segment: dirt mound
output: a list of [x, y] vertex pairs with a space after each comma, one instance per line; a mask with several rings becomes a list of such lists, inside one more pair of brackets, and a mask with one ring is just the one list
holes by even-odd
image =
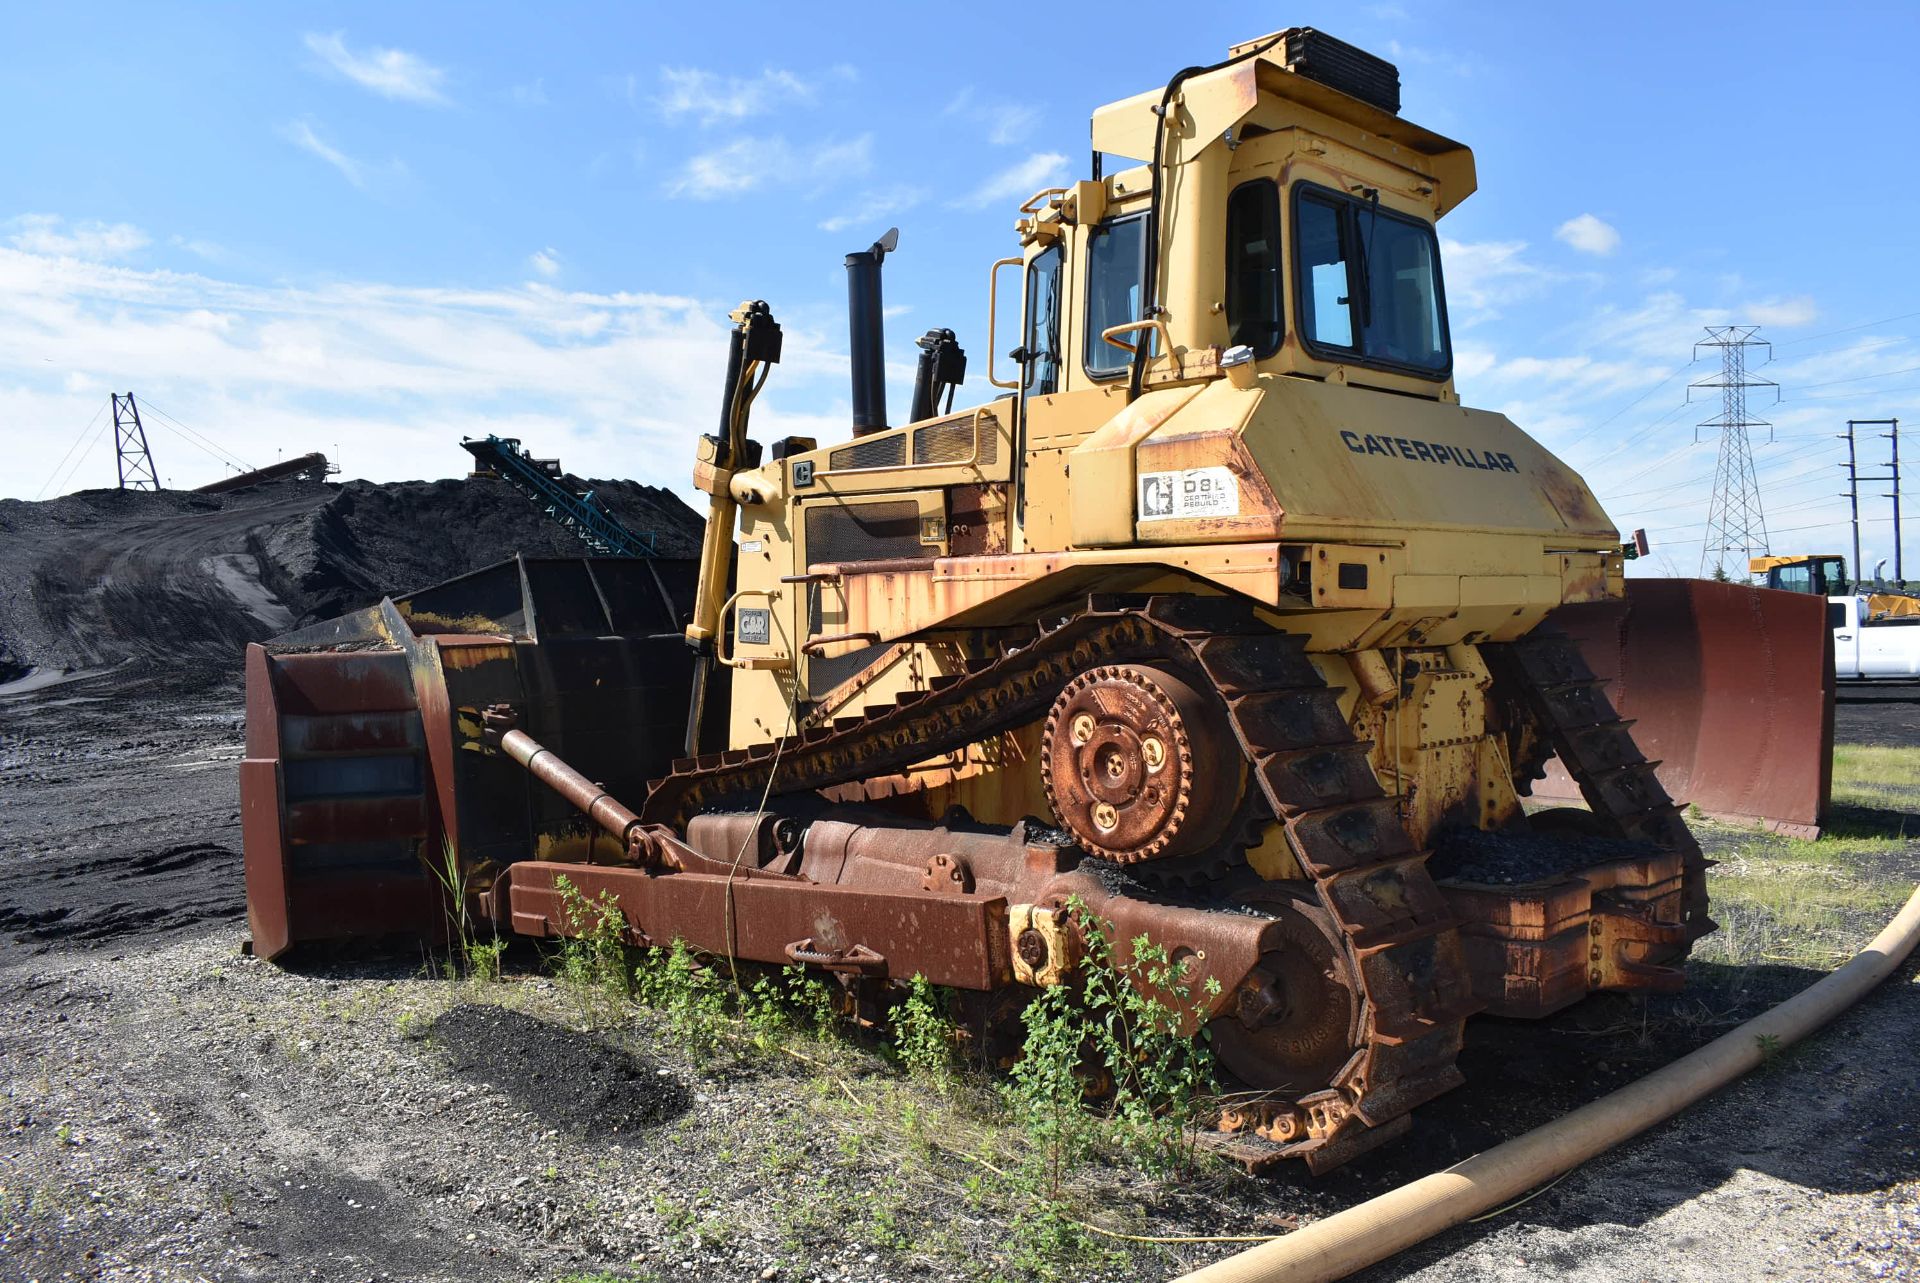
[[681, 1115], [690, 1105], [687, 1090], [671, 1073], [603, 1040], [500, 1007], [467, 1004], [450, 1009], [429, 1026], [429, 1037], [444, 1053], [454, 1074], [508, 1094], [546, 1124], [586, 1138], [630, 1134]]
[[[235, 681], [244, 645], [514, 556], [579, 556], [584, 546], [501, 480], [469, 479], [385, 484], [281, 481], [222, 496], [178, 492], [84, 491], [42, 503], [0, 500], [0, 696], [8, 682], [43, 683], [62, 674], [127, 667], [126, 675]], [[652, 534], [662, 557], [692, 557], [699, 551], [700, 518], [665, 489], [618, 481], [586, 482], [631, 529]]]

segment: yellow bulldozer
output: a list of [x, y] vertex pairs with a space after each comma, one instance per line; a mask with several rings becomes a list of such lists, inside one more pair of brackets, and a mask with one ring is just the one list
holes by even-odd
[[[695, 481], [711, 501], [682, 660], [670, 662], [618, 594], [650, 591], [641, 577], [522, 564], [509, 583], [471, 577], [257, 649], [250, 658], [249, 877], [265, 952], [324, 931], [289, 927], [321, 880], [298, 853], [378, 830], [313, 770], [289, 801], [290, 757], [375, 751], [416, 756], [406, 841], [459, 853], [481, 915], [524, 935], [576, 932], [558, 883], [618, 902], [636, 944], [683, 940], [716, 956], [817, 967], [872, 1004], [915, 975], [956, 989], [1001, 1029], [1040, 987], [1072, 982], [1090, 931], [1152, 939], [1182, 965], [1222, 1066], [1246, 1091], [1221, 1125], [1249, 1163], [1299, 1156], [1321, 1171], [1405, 1130], [1410, 1109], [1457, 1084], [1463, 1021], [1476, 1012], [1539, 1017], [1601, 990], [1674, 990], [1690, 943], [1710, 929], [1700, 848], [1574, 646], [1543, 622], [1557, 607], [1622, 595], [1621, 538], [1583, 480], [1507, 418], [1459, 403], [1435, 223], [1476, 189], [1472, 152], [1399, 116], [1396, 69], [1315, 30], [1271, 34], [1093, 113], [1091, 175], [1020, 205], [1017, 253], [991, 265], [985, 398], [962, 397], [967, 359], [951, 330], [926, 335], [905, 420], [886, 411], [880, 279], [895, 233], [848, 257], [854, 418], [847, 440], [754, 440], [750, 412], [780, 354], [780, 326], [758, 300], [735, 310], [719, 428], [699, 440]], [[347, 720], [312, 753], [313, 718], [385, 654], [389, 693], [346, 701], [420, 722], [357, 751]], [[1526, 793], [1557, 756], [1587, 807], [1528, 808]], [[685, 743], [667, 746], [663, 700], [685, 696]], [[328, 914], [369, 902], [330, 881]]]

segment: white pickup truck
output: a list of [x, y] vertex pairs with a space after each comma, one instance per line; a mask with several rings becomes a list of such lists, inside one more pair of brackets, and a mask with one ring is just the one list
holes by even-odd
[[1867, 596], [1832, 596], [1828, 598], [1828, 623], [1833, 632], [1836, 676], [1840, 680], [1920, 680], [1920, 615], [1870, 619]]

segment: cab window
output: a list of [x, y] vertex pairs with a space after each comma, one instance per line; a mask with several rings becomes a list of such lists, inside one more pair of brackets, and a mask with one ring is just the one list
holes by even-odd
[[1058, 392], [1060, 382], [1060, 277], [1063, 254], [1058, 244], [1035, 256], [1028, 268], [1024, 346], [1028, 355], [1024, 368], [1023, 384], [1029, 393], [1043, 395]]
[[1260, 359], [1271, 355], [1279, 348], [1284, 329], [1282, 296], [1278, 190], [1271, 180], [1261, 179], [1242, 184], [1232, 192], [1227, 206], [1226, 305], [1230, 345], [1251, 347]]
[[1376, 199], [1360, 200], [1339, 193], [1301, 185], [1297, 199], [1295, 237], [1301, 325], [1308, 348], [1324, 358], [1402, 369], [1428, 377], [1445, 378], [1451, 364], [1437, 243], [1431, 224], [1382, 208]]
[[1772, 573], [1773, 586], [1786, 591], [1802, 593], [1813, 593], [1813, 579], [1811, 566], [1805, 563], [1776, 567]]
[[1316, 347], [1347, 349], [1353, 347], [1352, 306], [1345, 224], [1337, 203], [1306, 195], [1299, 201], [1295, 234], [1301, 297], [1300, 322], [1306, 342]]
[[[1085, 369], [1091, 377], [1100, 378], [1124, 373], [1129, 365], [1129, 353], [1100, 337], [1105, 329], [1139, 319], [1142, 274], [1143, 270], [1145, 214], [1105, 221], [1092, 231], [1088, 249], [1086, 327], [1083, 355]], [[1125, 336], [1129, 342], [1137, 342], [1144, 336], [1137, 332]]]

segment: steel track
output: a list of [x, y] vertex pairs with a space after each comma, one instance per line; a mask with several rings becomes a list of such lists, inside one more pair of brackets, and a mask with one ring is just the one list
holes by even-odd
[[[1344, 951], [1342, 980], [1359, 999], [1349, 1058], [1326, 1083], [1242, 1109], [1254, 1123], [1235, 1140], [1252, 1164], [1299, 1156], [1321, 1171], [1402, 1130], [1409, 1110], [1462, 1082], [1456, 1063], [1466, 1017], [1476, 1010], [1453, 915], [1370, 765], [1370, 743], [1356, 739], [1298, 637], [1274, 631], [1233, 598], [1178, 596], [1089, 599], [1083, 609], [933, 688], [776, 742], [681, 761], [651, 789], [641, 816], [678, 827], [701, 811], [812, 791], [888, 774], [1038, 720], [1072, 677], [1103, 664], [1159, 662], [1202, 676], [1225, 707], [1257, 796], [1280, 824], [1320, 907], [1336, 926]], [[1672, 804], [1571, 643], [1555, 633], [1484, 649], [1494, 670], [1496, 695], [1559, 754], [1594, 806], [1622, 833], [1687, 853], [1686, 910], [1695, 935], [1707, 931], [1703, 858]], [[1176, 881], [1218, 872], [1220, 853], [1168, 863]], [[1228, 841], [1243, 845], [1258, 826], [1237, 819]], [[1131, 870], [1151, 877], [1156, 864], [1147, 861]]]

